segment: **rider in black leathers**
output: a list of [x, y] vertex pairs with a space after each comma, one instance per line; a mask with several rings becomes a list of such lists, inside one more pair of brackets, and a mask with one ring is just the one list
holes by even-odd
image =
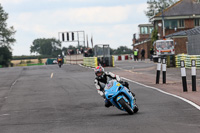
[[[110, 107], [112, 104], [105, 98], [104, 91], [105, 84], [110, 80], [113, 79], [115, 79], [124, 86], [129, 89], [129, 85], [128, 83], [121, 80], [119, 76], [114, 74], [110, 72], [104, 72], [104, 68], [101, 66], [97, 66], [95, 69], [95, 73], [96, 77], [94, 82], [97, 89], [97, 92], [103, 97], [105, 101], [105, 105], [106, 107]], [[131, 92], [133, 95], [134, 97], [135, 95], [135, 94]]]

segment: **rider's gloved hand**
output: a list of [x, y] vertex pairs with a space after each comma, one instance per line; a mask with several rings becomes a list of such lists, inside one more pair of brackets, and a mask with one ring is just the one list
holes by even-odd
[[103, 92], [103, 96], [101, 96], [105, 99], [106, 98], [105, 93], [106, 92]]
[[103, 91], [101, 96], [105, 99], [106, 97], [105, 96], [105, 92]]
[[104, 93], [105, 92], [99, 91], [99, 93], [103, 98], [105, 96]]

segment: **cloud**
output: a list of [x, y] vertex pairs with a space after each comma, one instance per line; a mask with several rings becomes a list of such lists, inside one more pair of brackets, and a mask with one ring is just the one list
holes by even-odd
[[22, 3], [30, 0], [0, 0], [0, 3], [5, 3], [6, 4], [11, 3], [15, 4]]
[[134, 33], [137, 32], [138, 28], [136, 27], [139, 25], [135, 24], [115, 24], [117, 25], [107, 26], [91, 26], [86, 28], [87, 30], [92, 31], [92, 35], [94, 36], [95, 43], [98, 44], [105, 44], [103, 43], [109, 44], [113, 48], [117, 48], [119, 46], [128, 46], [130, 49], [132, 42], [132, 38]]
[[119, 6], [115, 7], [99, 7], [81, 8], [75, 8], [64, 10], [58, 10], [53, 13], [52, 12], [52, 17], [55, 18], [57, 18], [57, 20], [63, 21], [67, 20], [66, 19], [72, 23], [114, 23], [121, 22], [127, 19], [128, 17], [128, 12], [130, 11], [130, 7], [124, 7]]
[[[94, 0], [40, 0], [40, 2], [91, 2]], [[0, 0], [0, 3], [11, 4], [9, 3], [14, 4], [19, 4], [20, 3], [32, 1], [33, 0]]]
[[111, 24], [122, 23], [128, 20], [133, 16], [139, 15], [138, 14], [138, 13], [134, 15], [134, 13], [132, 16], [132, 10], [136, 10], [134, 6], [118, 6], [114, 7], [101, 7], [81, 8], [74, 8], [63, 10], [50, 11], [34, 12], [27, 12], [19, 14], [12, 14], [12, 16], [10, 16], [11, 20], [10, 19], [11, 25], [13, 25], [18, 29], [28, 30], [28, 28], [31, 32], [31, 30], [35, 31], [35, 27], [36, 25], [40, 25], [41, 27], [45, 27], [51, 29], [55, 27], [62, 27], [67, 24], [68, 26], [75, 25], [82, 25], [95, 24], [93, 25], [101, 24], [105, 25], [106, 24]]
[[[144, 11], [146, 8], [146, 4], [134, 4], [136, 5], [112, 6], [100, 6], [76, 8], [56, 9], [53, 10], [49, 9], [41, 10], [37, 10], [33, 12], [18, 12], [10, 13], [8, 21], [10, 26], [11, 24], [17, 31], [16, 36], [17, 44], [15, 44], [13, 54], [16, 55], [20, 55], [21, 53], [20, 48], [24, 46], [27, 50], [30, 48], [30, 44], [32, 43], [34, 39], [41, 38], [49, 38], [53, 37], [58, 38], [58, 32], [84, 30], [89, 36], [93, 34], [95, 44], [110, 44], [111, 48], [116, 48], [121, 45], [125, 45], [130, 48], [132, 43], [131, 39], [133, 34], [138, 32], [138, 25], [142, 23], [147, 23], [147, 18], [145, 18]], [[26, 50], [28, 52], [22, 54], [31, 54]]]

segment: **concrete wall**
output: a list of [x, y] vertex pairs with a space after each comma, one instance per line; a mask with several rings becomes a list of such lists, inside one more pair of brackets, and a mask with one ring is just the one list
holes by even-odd
[[79, 54], [77, 55], [67, 55], [65, 59], [66, 59], [66, 64], [83, 64], [83, 56], [84, 58], [83, 54]]

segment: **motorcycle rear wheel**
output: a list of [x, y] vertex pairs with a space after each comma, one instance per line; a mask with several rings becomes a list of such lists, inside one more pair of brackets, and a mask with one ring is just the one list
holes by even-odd
[[127, 114], [133, 115], [134, 112], [131, 108], [125, 101], [122, 97], [119, 101], [119, 102], [123, 108], [124, 109], [129, 113]]

